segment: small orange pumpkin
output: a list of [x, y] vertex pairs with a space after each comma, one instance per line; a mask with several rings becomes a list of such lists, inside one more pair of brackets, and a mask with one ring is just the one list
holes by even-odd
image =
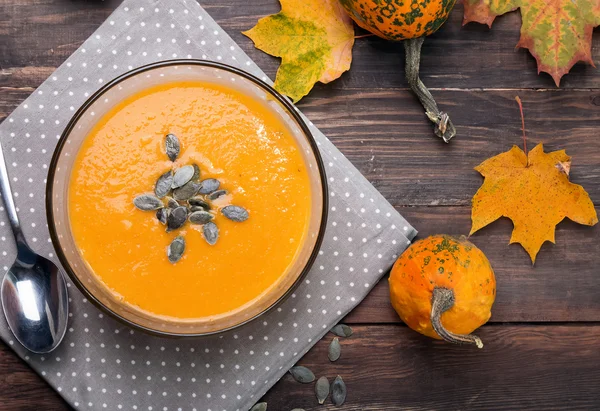
[[440, 110], [433, 96], [419, 78], [421, 49], [425, 38], [439, 29], [447, 19], [457, 0], [338, 0], [352, 19], [361, 27], [382, 38], [394, 41], [405, 40], [404, 45], [406, 57], [405, 66], [405, 74], [409, 85], [424, 107], [427, 118], [434, 123], [434, 133], [448, 143], [456, 134], [456, 130], [447, 113]]
[[415, 38], [430, 35], [439, 29], [447, 19], [456, 2], [456, 0], [374, 0], [340, 0], [342, 5], [354, 21], [361, 27], [382, 38], [395, 41]]
[[490, 264], [484, 253], [464, 237], [458, 239], [445, 235], [435, 235], [412, 244], [394, 264], [389, 280], [392, 305], [400, 317], [410, 328], [432, 338], [441, 339], [454, 343], [475, 343], [480, 349], [483, 345], [481, 339], [471, 333], [489, 320], [496, 293], [496, 283], [494, 273]]

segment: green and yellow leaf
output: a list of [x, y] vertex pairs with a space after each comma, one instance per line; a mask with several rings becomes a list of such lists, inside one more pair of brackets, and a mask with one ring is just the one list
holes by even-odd
[[600, 0], [465, 0], [464, 24], [471, 22], [478, 22], [491, 26], [496, 17], [519, 8], [522, 16], [521, 37], [516, 47], [527, 48], [536, 59], [538, 64], [538, 73], [544, 71], [551, 75], [558, 87], [563, 75], [567, 74], [575, 63], [581, 61], [594, 66], [591, 54], [592, 34], [594, 27], [600, 25]]
[[327, 83], [338, 78], [341, 74], [350, 68], [354, 38], [353, 23], [337, 0], [280, 0], [282, 8], [280, 12], [260, 19], [255, 27], [243, 33], [251, 39], [257, 48], [273, 56], [281, 57], [282, 61], [277, 73], [274, 85], [275, 89], [291, 98], [295, 103], [307, 94], [317, 81]]

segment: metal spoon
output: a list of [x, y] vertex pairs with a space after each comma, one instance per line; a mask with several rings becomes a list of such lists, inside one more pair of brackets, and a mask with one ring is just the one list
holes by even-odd
[[66, 283], [63, 276], [57, 266], [49, 260], [35, 253], [28, 245], [21, 229], [14, 203], [5, 161], [0, 144], [0, 188], [17, 246], [17, 258], [4, 277], [0, 291], [3, 310], [8, 324], [16, 339], [26, 348], [35, 353], [47, 353], [55, 349], [62, 340], [66, 332], [68, 316], [68, 299]]

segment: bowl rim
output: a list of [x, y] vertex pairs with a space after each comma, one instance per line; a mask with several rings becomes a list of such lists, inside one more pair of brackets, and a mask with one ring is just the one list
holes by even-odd
[[[156, 336], [184, 338], [206, 336], [224, 333], [242, 326], [257, 319], [277, 306], [287, 299], [302, 282], [312, 267], [318, 255], [325, 233], [327, 223], [329, 204], [329, 193], [324, 163], [317, 143], [309, 128], [296, 107], [271, 86], [257, 77], [245, 71], [229, 65], [201, 59], [172, 59], [155, 62], [132, 69], [118, 76], [105, 84], [88, 98], [78, 109], [67, 124], [60, 137], [53, 153], [49, 168], [45, 193], [46, 197], [46, 215], [51, 241], [57, 256], [64, 270], [70, 279], [88, 300], [106, 314], [132, 328]], [[282, 105], [296, 122], [306, 137], [316, 161], [321, 182], [321, 188], [323, 199], [320, 225], [315, 244], [307, 261], [300, 274], [294, 282], [276, 301], [259, 313], [235, 325], [219, 330], [201, 333], [180, 333], [157, 330], [136, 323], [116, 313], [96, 298], [85, 286], [76, 275], [61, 247], [52, 213], [54, 180], [57, 164], [68, 137], [78, 121], [91, 105], [97, 101], [105, 92], [127, 79], [144, 72], [159, 68], [183, 65], [193, 65], [219, 69], [238, 75], [254, 83], [266, 91]]]

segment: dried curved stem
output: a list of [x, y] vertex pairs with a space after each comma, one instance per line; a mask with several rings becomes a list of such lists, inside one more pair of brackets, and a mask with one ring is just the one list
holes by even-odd
[[412, 90], [416, 94], [424, 108], [427, 116], [435, 124], [434, 133], [448, 143], [456, 134], [456, 130], [447, 113], [440, 111], [434, 98], [419, 77], [421, 48], [424, 41], [424, 36], [419, 38], [404, 40], [405, 56], [405, 66], [406, 78]]
[[436, 286], [433, 291], [431, 321], [433, 328], [440, 337], [446, 341], [457, 344], [475, 344], [478, 348], [482, 348], [483, 344], [480, 338], [471, 334], [465, 335], [453, 333], [445, 329], [441, 323], [441, 315], [454, 306], [455, 299], [453, 290]]

